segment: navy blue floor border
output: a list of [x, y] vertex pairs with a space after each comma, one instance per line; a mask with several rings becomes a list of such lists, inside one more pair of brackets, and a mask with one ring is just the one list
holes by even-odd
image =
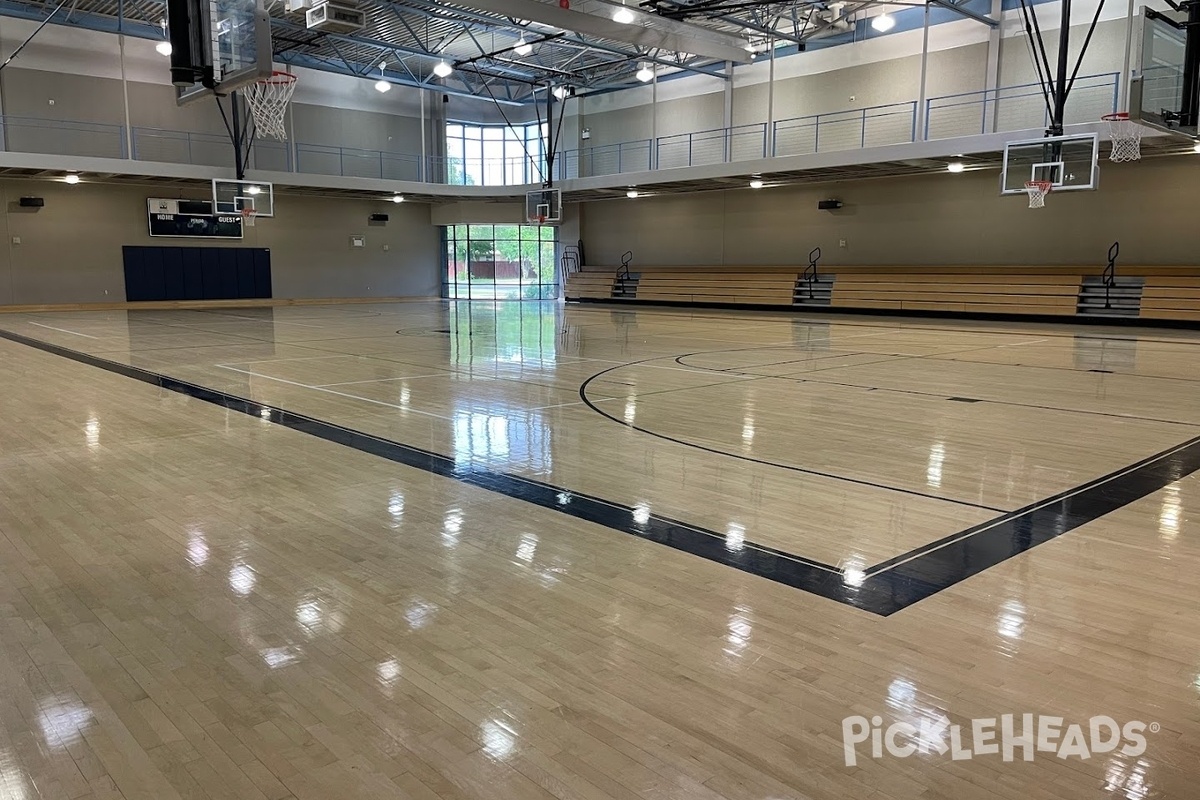
[[885, 617], [1019, 554], [1151, 494], [1200, 469], [1200, 437], [1077, 488], [932, 543], [856, 573], [751, 542], [729, 542], [724, 535], [607, 500], [527, 478], [458, 463], [452, 458], [125, 364], [70, 349], [0, 329], [1, 338], [283, 426], [337, 444], [645, 539]]

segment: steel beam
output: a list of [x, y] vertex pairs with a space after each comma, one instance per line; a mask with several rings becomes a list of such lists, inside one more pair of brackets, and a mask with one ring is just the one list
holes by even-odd
[[[584, 13], [534, 0], [471, 0], [471, 5], [478, 9], [516, 18], [532, 20], [561, 29], [649, 48], [657, 48], [703, 56], [723, 61], [747, 63], [751, 60], [739, 36], [672, 20], [631, 7], [626, 8], [634, 17], [632, 24], [623, 24], [602, 16]], [[609, 9], [619, 5], [601, 4]]]
[[929, 0], [929, 3], [955, 12], [961, 15], [979, 22], [994, 28], [999, 26], [999, 21], [965, 8], [948, 0]]

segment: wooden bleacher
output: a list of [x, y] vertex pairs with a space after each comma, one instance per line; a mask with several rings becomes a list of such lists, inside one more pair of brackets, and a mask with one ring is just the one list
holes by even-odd
[[1075, 273], [1036, 274], [975, 269], [931, 272], [900, 271], [872, 272], [865, 269], [838, 274], [834, 285], [831, 307], [838, 308], [966, 313], [1053, 315], [1075, 315], [1082, 274]]
[[1148, 276], [1143, 289], [1140, 318], [1151, 319], [1200, 321], [1200, 276]]
[[756, 272], [749, 268], [734, 268], [733, 272], [708, 270], [697, 272], [665, 269], [661, 270], [650, 269], [640, 270], [636, 299], [651, 302], [716, 303], [738, 305], [764, 305], [791, 306], [797, 275], [795, 268], [788, 272]]
[[[1076, 317], [1083, 282], [1100, 279], [1101, 267], [1063, 266], [963, 266], [821, 266], [820, 276], [833, 279], [829, 310], [963, 314], [980, 314]], [[633, 296], [617, 297], [619, 268], [589, 268], [567, 275], [565, 295], [569, 300], [612, 300], [625, 302], [782, 307], [793, 307], [793, 296], [804, 273], [801, 266], [641, 267], [635, 264], [630, 268], [637, 284]], [[1118, 266], [1119, 277], [1145, 279], [1138, 319], [1200, 322], [1200, 267], [1166, 267]]]
[[611, 299], [616, 275], [616, 270], [581, 270], [567, 274], [564, 290], [564, 296], [568, 299]]

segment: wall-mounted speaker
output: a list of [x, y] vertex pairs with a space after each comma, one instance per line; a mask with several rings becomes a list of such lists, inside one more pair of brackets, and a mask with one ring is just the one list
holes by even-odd
[[19, 206], [29, 208], [39, 208], [44, 207], [45, 203], [44, 198], [40, 197], [21, 197], [19, 200]]
[[374, 222], [387, 222], [389, 219], [389, 214], [383, 213], [372, 213], [369, 217], [369, 221]]
[[818, 200], [818, 210], [836, 210], [842, 208], [843, 204], [840, 200], [832, 199], [826, 200]]

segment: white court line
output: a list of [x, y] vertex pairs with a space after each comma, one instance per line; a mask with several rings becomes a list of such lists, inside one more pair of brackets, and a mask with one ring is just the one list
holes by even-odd
[[[530, 408], [529, 411], [537, 411], [575, 406], [586, 405], [584, 401], [575, 401], [566, 403]], [[608, 397], [606, 398], [601, 398], [589, 401], [592, 403], [620, 400], [627, 401], [628, 397]]]
[[70, 330], [42, 324], [40, 323], [29, 321], [28, 324], [65, 333], [92, 339], [99, 339], [100, 337], [90, 335]]
[[434, 373], [436, 374], [406, 376], [390, 378], [361, 380], [314, 385], [314, 388], [323, 388], [381, 382], [399, 381], [435, 377], [450, 377], [456, 373], [449, 372]]
[[[338, 358], [364, 358], [364, 356], [353, 356], [345, 354], [335, 354], [331, 355], [303, 357], [279, 358], [230, 362], [237, 364], [248, 364], [286, 362], [296, 361], [329, 359]], [[295, 347], [302, 349], [317, 349], [315, 348], [304, 348], [303, 346], [284, 343], [288, 346]], [[228, 367], [228, 364], [216, 364], [217, 367]], [[269, 342], [260, 342], [260, 344], [272, 344]], [[249, 346], [237, 344], [228, 346]], [[223, 344], [214, 346], [226, 346]]]
[[429, 412], [422, 411], [408, 407], [362, 397], [325, 388], [301, 383], [224, 365], [217, 365], [221, 368], [248, 375], [308, 389], [315, 391], [327, 393], [346, 398], [397, 409], [403, 411], [425, 416], [432, 417], [446, 421], [451, 421], [451, 418]]

